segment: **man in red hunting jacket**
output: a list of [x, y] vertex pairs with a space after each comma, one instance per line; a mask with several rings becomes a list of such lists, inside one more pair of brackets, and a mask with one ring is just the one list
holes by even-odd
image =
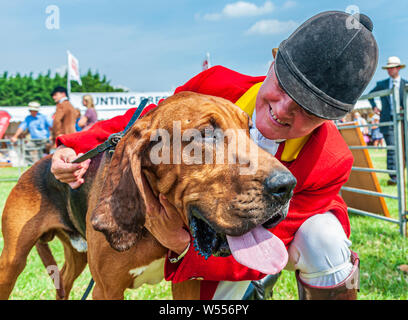
[[[222, 97], [234, 102], [252, 118], [254, 126], [250, 130], [250, 135], [260, 147], [275, 155], [291, 172], [296, 177], [297, 182], [286, 219], [273, 228], [269, 230], [283, 242], [289, 254], [289, 261], [285, 269], [295, 270], [301, 299], [356, 299], [359, 258], [350, 249], [350, 226], [345, 203], [338, 194], [341, 187], [348, 179], [353, 160], [351, 153], [331, 120], [339, 119], [352, 110], [355, 103], [371, 79], [377, 65], [378, 49], [372, 33], [372, 22], [366, 15], [360, 15], [359, 29], [348, 29], [345, 21], [351, 17], [347, 13], [331, 11], [319, 14], [306, 21], [286, 40], [281, 43], [266, 77], [254, 77], [243, 75], [220, 66], [213, 67], [197, 75], [184, 85], [177, 88], [175, 92], [190, 91]], [[203, 280], [201, 286], [201, 299], [239, 299], [254, 296], [258, 289], [273, 283], [276, 277], [272, 277], [238, 263], [232, 256], [225, 258], [211, 256], [206, 260], [194, 250], [190, 236], [185, 230], [170, 230], [167, 222], [151, 231], [159, 239], [165, 239], [162, 244], [171, 250], [170, 257], [176, 258], [176, 264], [166, 260], [165, 279], [177, 282], [193, 279]], [[59, 137], [57, 142], [60, 146], [53, 158], [52, 171], [60, 181], [68, 183], [74, 188], [81, 185], [89, 162], [81, 164], [67, 164], [68, 160], [76, 157], [77, 153], [85, 152], [106, 140], [109, 135], [123, 130], [136, 109], [131, 109], [122, 116], [100, 122], [87, 131]], [[145, 112], [156, 106], [150, 104]], [[184, 232], [187, 236], [180, 236]]]

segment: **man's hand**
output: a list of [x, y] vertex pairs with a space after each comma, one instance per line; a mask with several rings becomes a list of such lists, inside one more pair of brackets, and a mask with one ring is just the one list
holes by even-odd
[[164, 195], [160, 194], [159, 197], [159, 202], [153, 194], [144, 176], [141, 177], [144, 185], [147, 207], [146, 211], [145, 226], [163, 246], [180, 255], [186, 248], [190, 242], [190, 235], [186, 229], [184, 229], [184, 223], [177, 211], [177, 209], [168, 201]]
[[79, 163], [70, 163], [75, 159], [82, 154], [77, 155], [73, 149], [63, 146], [59, 146], [53, 155], [52, 159], [51, 170], [57, 180], [61, 182], [66, 183], [73, 189], [80, 187], [84, 182], [83, 176], [88, 168], [91, 160], [89, 159], [83, 162]]

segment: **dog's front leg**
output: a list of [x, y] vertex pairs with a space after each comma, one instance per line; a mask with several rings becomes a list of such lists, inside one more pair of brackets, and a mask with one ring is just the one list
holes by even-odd
[[199, 280], [187, 280], [189, 281], [185, 281], [178, 283], [172, 283], [172, 289], [173, 299], [176, 300], [200, 300], [200, 289], [201, 281]]

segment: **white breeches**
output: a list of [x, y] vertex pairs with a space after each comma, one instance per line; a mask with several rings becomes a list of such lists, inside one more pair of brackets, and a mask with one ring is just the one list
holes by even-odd
[[[338, 220], [332, 213], [328, 212], [324, 214], [316, 214], [305, 221], [297, 231], [288, 251], [289, 255], [289, 260], [285, 270], [299, 270], [300, 277], [305, 283], [316, 286], [332, 286], [337, 284], [344, 280], [351, 272], [353, 266], [350, 260], [351, 253], [349, 248], [351, 244]], [[232, 281], [221, 281], [218, 286], [213, 298], [214, 300], [223, 299], [241, 299], [250, 283], [250, 281], [231, 282]]]
[[351, 253], [349, 248], [351, 244], [338, 220], [332, 213], [328, 212], [327, 213], [314, 215], [305, 221], [298, 230], [295, 235], [294, 239], [289, 248], [289, 263], [285, 269], [292, 270], [300, 270], [299, 276], [305, 283], [316, 286], [330, 286], [338, 284], [346, 278], [351, 272], [353, 266], [350, 260]]

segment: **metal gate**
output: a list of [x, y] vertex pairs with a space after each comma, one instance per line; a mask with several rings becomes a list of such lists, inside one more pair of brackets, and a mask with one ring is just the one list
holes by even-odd
[[43, 151], [46, 144], [50, 141], [47, 139], [20, 139], [15, 143], [8, 139], [0, 139], [0, 160], [3, 159], [2, 163], [5, 165], [8, 163], [12, 168], [18, 168], [14, 174], [10, 169], [10, 174], [6, 174], [6, 177], [1, 177], [0, 182], [6, 182], [17, 181], [23, 172], [26, 168], [34, 163], [38, 160], [44, 155]]
[[[382, 216], [375, 213], [361, 210], [354, 208], [348, 208], [349, 212], [387, 221], [388, 222], [399, 224], [400, 234], [405, 237], [407, 236], [407, 230], [406, 226], [407, 221], [406, 200], [405, 180], [404, 161], [408, 160], [407, 146], [408, 142], [404, 138], [407, 134], [407, 129], [408, 118], [407, 113], [400, 104], [399, 88], [394, 86], [393, 88], [375, 92], [363, 96], [358, 100], [366, 100], [390, 95], [393, 102], [393, 111], [392, 109], [393, 120], [388, 122], [381, 122], [378, 124], [354, 125], [338, 126], [339, 130], [355, 128], [379, 126], [377, 127], [389, 126], [393, 126], [394, 132], [394, 145], [388, 146], [349, 146], [350, 149], [376, 149], [395, 150], [396, 170], [389, 170], [370, 168], [352, 167], [352, 170], [370, 172], [391, 174], [396, 175], [397, 183], [397, 196], [356, 188], [346, 187], [342, 187], [341, 190], [368, 195], [377, 196], [394, 199], [398, 201], [398, 219]], [[404, 101], [406, 101], [407, 95], [407, 88], [404, 88]]]

